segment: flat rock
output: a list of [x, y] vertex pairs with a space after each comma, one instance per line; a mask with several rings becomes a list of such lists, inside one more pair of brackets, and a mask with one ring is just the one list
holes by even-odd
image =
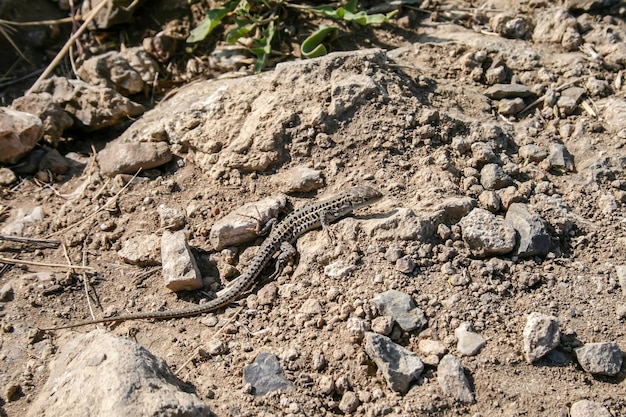
[[103, 330], [95, 330], [85, 334], [72, 332], [62, 339], [59, 350], [50, 365], [50, 376], [25, 415], [32, 417], [127, 416], [206, 416], [211, 414], [209, 407], [194, 394], [189, 392], [188, 388], [171, 373], [165, 361], [155, 356], [138, 344], [128, 339], [115, 336]]
[[15, 163], [33, 149], [42, 136], [44, 131], [42, 122], [39, 118], [31, 114], [6, 108], [0, 108], [0, 163], [7, 163], [11, 164]]
[[457, 349], [462, 355], [469, 356], [473, 356], [479, 353], [481, 349], [485, 346], [486, 341], [482, 336], [474, 331], [469, 323], [462, 323], [455, 331], [455, 335], [457, 339]]
[[598, 403], [592, 401], [586, 400], [581, 400], [572, 404], [570, 408], [570, 417], [613, 417], [611, 413], [602, 405]]
[[235, 246], [252, 240], [258, 237], [257, 229], [259, 225], [264, 225], [272, 219], [277, 217], [281, 209], [285, 207], [287, 202], [285, 194], [278, 194], [280, 195], [270, 197], [254, 202], [243, 205], [216, 222], [212, 225], [209, 235], [209, 240], [212, 246], [218, 251], [230, 246]]
[[503, 115], [513, 115], [518, 113], [525, 108], [525, 103], [523, 99], [519, 97], [508, 99], [503, 99], [498, 102], [498, 112]]
[[573, 157], [564, 145], [559, 143], [555, 143], [550, 146], [550, 153], [548, 157], [542, 162], [542, 166], [549, 170], [556, 170], [562, 172], [573, 172], [575, 169], [575, 165]]
[[345, 278], [356, 269], [356, 265], [347, 261], [343, 259], [337, 259], [324, 267], [324, 275], [330, 278], [337, 279]]
[[535, 256], [544, 256], [548, 254], [551, 244], [551, 238], [548, 232], [546, 223], [536, 210], [527, 204], [519, 203], [513, 203], [509, 206], [504, 220], [511, 225], [518, 232], [518, 242], [514, 251], [515, 254], [522, 257]]
[[280, 191], [289, 194], [301, 192], [309, 192], [321, 188], [323, 185], [323, 181], [322, 172], [305, 166], [296, 166], [273, 176], [273, 182], [279, 187]]
[[165, 282], [165, 286], [172, 291], [189, 291], [203, 288], [202, 276], [198, 267], [194, 256], [189, 247], [184, 230], [172, 232], [165, 230], [161, 238], [161, 245], [162, 271]]
[[243, 378], [244, 382], [249, 384], [253, 387], [255, 396], [261, 396], [274, 391], [287, 389], [292, 387], [292, 383], [285, 378], [276, 355], [267, 352], [263, 352], [258, 354], [253, 363], [244, 367], [243, 372]]
[[520, 157], [527, 161], [532, 162], [540, 162], [548, 156], [548, 152], [543, 148], [534, 144], [527, 144], [529, 145], [524, 145], [519, 148], [518, 153]]
[[412, 331], [426, 326], [427, 320], [423, 311], [416, 306], [415, 302], [410, 295], [396, 290], [389, 290], [374, 297], [372, 301], [377, 307], [380, 312], [393, 318], [404, 331]]
[[437, 368], [437, 380], [444, 394], [449, 397], [462, 403], [475, 403], [475, 397], [470, 384], [465, 374], [460, 360], [453, 355], [447, 354], [441, 359]]
[[132, 237], [123, 242], [122, 247], [117, 253], [126, 263], [143, 267], [160, 265], [161, 261], [160, 250], [160, 238], [155, 234], [151, 234], [149, 235], [143, 235]]
[[375, 236], [379, 239], [384, 240], [393, 240], [397, 239], [404, 240], [425, 240], [435, 229], [433, 222], [429, 219], [425, 219], [417, 215], [412, 209], [401, 207], [394, 210], [392, 214], [378, 219], [372, 219], [362, 223], [362, 228], [368, 236]]
[[539, 313], [533, 312], [528, 315], [526, 324], [523, 331], [523, 342], [525, 355], [527, 362], [531, 364], [547, 354], [559, 345], [560, 338], [559, 323], [557, 318]]
[[373, 332], [365, 332], [365, 351], [384, 376], [388, 386], [392, 390], [404, 394], [408, 391], [410, 383], [418, 378], [425, 367], [419, 357], [414, 353], [395, 343], [387, 337]]
[[463, 217], [459, 223], [462, 230], [463, 239], [470, 249], [473, 254], [477, 256], [485, 256], [510, 253], [514, 248], [516, 243], [516, 231], [501, 217], [481, 208], [474, 208], [467, 216]]
[[524, 97], [528, 97], [533, 95], [532, 91], [530, 88], [520, 84], [494, 84], [483, 93], [489, 98], [498, 100], [506, 98]]
[[590, 343], [574, 350], [581, 366], [588, 372], [593, 374], [613, 376], [618, 374], [622, 365], [622, 352], [616, 342], [609, 342], [605, 343]]
[[103, 150], [98, 153], [97, 160], [101, 170], [102, 174], [111, 177], [120, 174], [135, 174], [139, 169], [146, 170], [158, 167], [168, 162], [172, 159], [172, 154], [167, 144], [162, 142], [150, 143], [129, 143], [111, 142]]

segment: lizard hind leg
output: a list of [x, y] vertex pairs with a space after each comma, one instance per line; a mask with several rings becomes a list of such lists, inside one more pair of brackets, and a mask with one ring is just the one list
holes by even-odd
[[280, 247], [280, 251], [275, 264], [275, 269], [268, 279], [275, 279], [280, 273], [290, 259], [292, 259], [297, 252], [293, 245], [287, 241], [283, 241]]

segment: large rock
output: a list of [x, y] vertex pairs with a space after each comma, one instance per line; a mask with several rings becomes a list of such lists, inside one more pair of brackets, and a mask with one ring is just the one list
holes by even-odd
[[64, 131], [73, 125], [73, 120], [62, 108], [59, 104], [54, 102], [52, 94], [43, 92], [29, 94], [15, 99], [11, 105], [13, 109], [30, 113], [39, 117], [43, 124], [44, 132], [43, 138], [50, 143], [56, 146]]
[[163, 275], [166, 287], [172, 291], [189, 291], [199, 289], [203, 287], [202, 277], [194, 256], [189, 247], [184, 231], [175, 231], [177, 232], [164, 231], [161, 240], [161, 251], [163, 270]]
[[485, 256], [510, 253], [514, 248], [516, 243], [516, 231], [501, 217], [481, 208], [474, 208], [469, 214], [462, 218], [459, 224], [462, 230], [463, 239], [475, 256]]
[[384, 376], [388, 386], [392, 390], [404, 394], [408, 391], [410, 383], [419, 377], [424, 369], [424, 365], [418, 356], [414, 353], [395, 343], [388, 337], [371, 332], [365, 332], [365, 351]]
[[581, 400], [572, 404], [570, 411], [570, 417], [613, 417], [612, 415], [605, 407], [598, 403], [587, 400]]
[[6, 108], [0, 108], [0, 163], [15, 163], [33, 149], [43, 134], [43, 125], [40, 119], [32, 114], [13, 110]]
[[26, 414], [30, 417], [134, 416], [179, 417], [207, 416], [211, 414], [209, 407], [194, 394], [188, 392], [188, 388], [172, 374], [164, 360], [156, 357], [136, 343], [101, 330], [95, 330], [86, 334], [73, 333], [64, 339], [57, 356], [50, 364], [50, 376]]

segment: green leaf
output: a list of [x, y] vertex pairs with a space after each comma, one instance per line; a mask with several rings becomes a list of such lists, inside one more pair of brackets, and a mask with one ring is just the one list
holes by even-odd
[[326, 39], [338, 29], [335, 27], [322, 25], [315, 32], [305, 39], [301, 46], [301, 54], [307, 58], [313, 58], [321, 56], [326, 55], [327, 51], [325, 46], [323, 43]]
[[345, 6], [334, 9], [328, 6], [324, 6], [316, 8], [309, 9], [311, 12], [335, 19], [355, 22], [363, 26], [375, 24], [381, 24], [386, 22], [398, 13], [397, 9], [387, 14], [375, 14], [369, 15], [364, 11], [356, 12], [356, 7], [358, 0], [350, 0]]
[[235, 19], [234, 20], [238, 27], [229, 31], [226, 36], [226, 41], [231, 45], [235, 43], [239, 38], [247, 36], [251, 32], [258, 26], [251, 21], [247, 19]]
[[258, 47], [252, 48], [252, 52], [257, 55], [257, 61], [255, 64], [254, 69], [255, 73], [259, 73], [265, 67], [268, 57], [271, 53], [271, 43], [276, 32], [274, 22], [273, 20], [269, 22], [267, 27], [262, 29], [262, 37], [256, 40]]
[[212, 9], [207, 12], [207, 17], [195, 28], [191, 31], [189, 36], [186, 41], [188, 43], [193, 43], [201, 41], [205, 39], [219, 24], [236, 6], [239, 3], [236, 1], [230, 1], [223, 7]]

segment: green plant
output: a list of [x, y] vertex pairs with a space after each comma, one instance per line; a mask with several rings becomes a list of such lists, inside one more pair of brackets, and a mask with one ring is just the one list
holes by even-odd
[[[187, 44], [193, 44], [204, 40], [221, 24], [228, 26], [223, 39], [231, 45], [243, 38], [252, 39], [247, 44], [257, 57], [255, 72], [259, 72], [265, 67], [268, 58], [272, 52], [272, 42], [275, 38], [277, 25], [284, 22], [295, 14], [307, 14], [349, 23], [356, 23], [362, 26], [382, 24], [394, 16], [397, 12], [369, 14], [364, 11], [358, 11], [358, 0], [348, 0], [345, 5], [334, 8], [330, 6], [313, 6], [301, 4], [289, 3], [282, 0], [230, 0], [219, 6], [209, 10], [205, 19], [195, 28], [191, 32], [187, 40]], [[339, 28], [332, 26], [322, 25], [301, 44], [302, 55], [308, 58], [320, 56], [327, 53], [325, 43], [330, 35], [334, 34]]]

